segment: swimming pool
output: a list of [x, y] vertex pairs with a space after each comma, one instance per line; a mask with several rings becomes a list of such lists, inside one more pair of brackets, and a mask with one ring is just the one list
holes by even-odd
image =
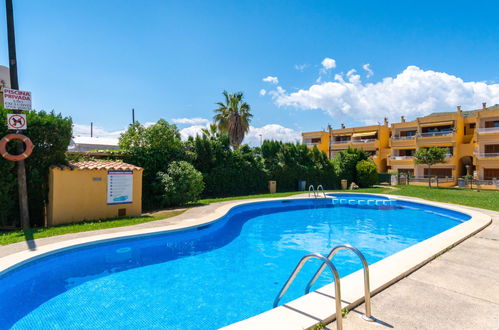
[[[331, 199], [296, 199], [281, 201], [250, 203], [236, 207], [215, 223], [180, 232], [154, 235], [96, 244], [59, 252], [27, 263], [0, 276], [0, 323], [2, 327], [25, 328], [146, 328], [150, 327], [171, 328], [217, 328], [252, 316], [270, 309], [275, 296], [299, 259], [308, 252], [328, 253], [334, 245], [347, 243], [359, 248], [371, 264], [466, 221], [471, 217], [465, 214], [437, 207], [402, 201], [388, 207], [380, 208], [355, 205], [334, 205]], [[303, 289], [318, 265], [311, 262], [303, 270], [284, 298], [283, 303], [303, 295]], [[352, 255], [340, 252], [334, 259], [342, 277], [361, 268], [360, 262]], [[331, 275], [325, 272], [314, 289], [332, 281]]]

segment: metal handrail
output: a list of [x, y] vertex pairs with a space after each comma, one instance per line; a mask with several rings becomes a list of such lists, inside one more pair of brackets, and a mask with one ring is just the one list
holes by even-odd
[[324, 198], [327, 198], [326, 194], [322, 185], [318, 185], [320, 186], [317, 186], [317, 194], [319, 194], [319, 191], [322, 190], [322, 193]]
[[[343, 244], [337, 246], [332, 249], [327, 257], [328, 260], [331, 260], [338, 251], [345, 249], [352, 251], [361, 259], [363, 265], [364, 275], [365, 306], [365, 313], [362, 318], [367, 321], [372, 321], [376, 320], [372, 317], [371, 308], [371, 295], [370, 290], [369, 267], [367, 261], [361, 252], [356, 248], [348, 244]], [[305, 290], [305, 294], [309, 293], [310, 289], [319, 277], [326, 267], [325, 261], [319, 268], [313, 277], [309, 282]]]
[[343, 330], [342, 323], [341, 298], [340, 282], [340, 278], [338, 273], [335, 267], [331, 261], [327, 258], [317, 253], [313, 253], [305, 256], [301, 259], [278, 294], [274, 301], [273, 308], [277, 307], [279, 302], [288, 289], [291, 284], [296, 277], [298, 273], [306, 262], [311, 259], [319, 259], [323, 261], [324, 268], [327, 265], [333, 274], [334, 278], [335, 288], [335, 300], [336, 318], [337, 330]]
[[308, 197], [310, 197], [311, 191], [313, 192], [314, 196], [314, 198], [317, 198], [317, 194], [316, 190], [315, 190], [313, 185], [311, 185], [310, 184], [309, 189]]

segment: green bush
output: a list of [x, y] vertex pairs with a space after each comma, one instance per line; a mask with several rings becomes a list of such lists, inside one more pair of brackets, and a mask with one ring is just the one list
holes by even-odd
[[350, 148], [346, 149], [348, 150], [338, 152], [333, 161], [337, 175], [339, 179], [346, 179], [348, 182], [348, 184], [354, 182], [358, 184], [359, 180], [356, 167], [357, 163], [363, 160], [368, 160], [368, 155], [363, 151], [358, 149]]
[[[42, 111], [30, 111], [27, 115], [28, 129], [22, 133], [30, 138], [35, 146], [33, 152], [25, 162], [26, 168], [30, 221], [32, 226], [44, 226], [45, 208], [48, 199], [48, 181], [49, 167], [52, 165], [67, 164], [65, 156], [72, 134], [72, 119], [53, 112], [49, 113]], [[19, 212], [16, 163], [0, 158], [0, 226], [19, 226]], [[0, 125], [0, 138], [14, 131], [8, 131], [6, 125]], [[4, 118], [12, 111], [0, 108], [0, 118]], [[9, 150], [14, 149], [14, 142], [9, 144]]]
[[369, 187], [377, 183], [378, 179], [378, 175], [376, 165], [372, 161], [362, 160], [356, 164], [356, 168], [358, 179], [358, 185], [362, 188]]
[[160, 119], [157, 123], [146, 128], [138, 123], [130, 125], [127, 131], [120, 136], [119, 144], [122, 149], [123, 154], [122, 158], [124, 162], [132, 164], [144, 168], [143, 175], [142, 200], [143, 210], [149, 210], [158, 209], [164, 202], [162, 197], [163, 191], [161, 185], [157, 185], [157, 173], [166, 171], [171, 161], [189, 160], [184, 144], [181, 140], [180, 135], [175, 125], [171, 125], [166, 120]]
[[204, 188], [203, 175], [190, 164], [184, 161], [174, 161], [169, 165], [166, 173], [160, 172], [157, 173], [158, 183], [161, 187], [162, 192], [161, 197], [162, 206], [171, 206], [184, 205], [190, 202], [198, 201]]

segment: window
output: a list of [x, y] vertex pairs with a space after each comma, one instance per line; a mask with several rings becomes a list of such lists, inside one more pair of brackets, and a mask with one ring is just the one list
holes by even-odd
[[485, 128], [492, 128], [499, 127], [499, 120], [495, 120], [497, 121], [491, 121], [485, 122]]
[[312, 138], [311, 141], [311, 143], [316, 144], [320, 144], [321, 142], [321, 138]]
[[499, 179], [499, 168], [495, 168], [489, 169], [491, 168], [487, 169], [485, 167], [484, 172], [484, 180], [490, 180], [495, 179], [493, 178]]
[[495, 144], [497, 145], [485, 145], [485, 153], [499, 153], [499, 144]]
[[[439, 178], [452, 177], [452, 169], [450, 168], [432, 168], [431, 171], [431, 176], [434, 177], [436, 177], [435, 176]], [[428, 168], [425, 168], [424, 171], [424, 175], [427, 176], [428, 176]]]

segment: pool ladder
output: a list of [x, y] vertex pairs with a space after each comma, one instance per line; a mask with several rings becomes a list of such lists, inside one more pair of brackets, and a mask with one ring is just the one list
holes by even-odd
[[311, 288], [326, 267], [329, 267], [334, 277], [335, 289], [335, 299], [336, 319], [337, 329], [342, 330], [343, 326], [342, 321], [341, 294], [340, 279], [338, 272], [332, 261], [335, 254], [339, 251], [345, 249], [352, 251], [361, 259], [363, 265], [364, 275], [364, 282], [365, 314], [361, 317], [367, 321], [376, 321], [372, 316], [371, 309], [371, 299], [369, 273], [369, 266], [363, 254], [356, 248], [348, 244], [343, 244], [334, 247], [326, 257], [318, 253], [314, 253], [306, 255], [301, 259], [278, 294], [274, 301], [273, 308], [277, 307], [279, 302], [306, 262], [311, 259], [318, 259], [323, 261], [323, 262], [307, 285], [305, 290], [305, 294], [308, 294]]
[[324, 189], [322, 185], [318, 185], [316, 190], [313, 185], [310, 185], [309, 188], [309, 192], [308, 196], [309, 198], [312, 192], [315, 199], [319, 197], [319, 191], [322, 191], [323, 197], [326, 198], [328, 197], [326, 195]]

